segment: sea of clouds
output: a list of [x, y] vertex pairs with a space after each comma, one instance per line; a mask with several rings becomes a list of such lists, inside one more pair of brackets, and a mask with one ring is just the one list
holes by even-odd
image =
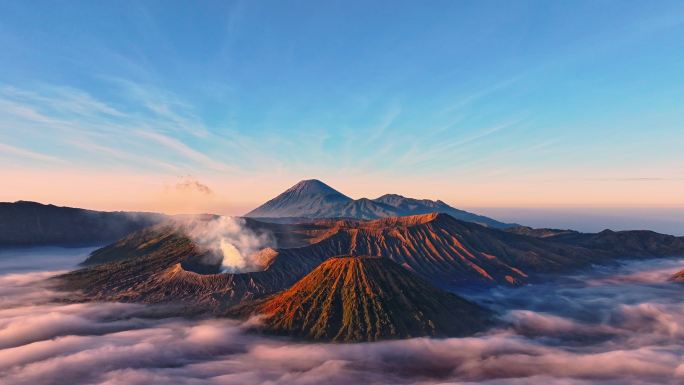
[[666, 282], [668, 276], [684, 266], [684, 260], [673, 259], [633, 262], [617, 267], [604, 267], [591, 273], [562, 279], [553, 284], [528, 286], [516, 289], [498, 288], [467, 294], [499, 312], [508, 324], [477, 336], [468, 338], [434, 339], [423, 338], [367, 344], [313, 344], [247, 334], [238, 322], [226, 319], [185, 319], [168, 316], [163, 307], [115, 303], [68, 303], [69, 294], [52, 292], [43, 281], [60, 270], [72, 268], [88, 254], [86, 249], [39, 249], [34, 251], [0, 252], [0, 383], [9, 385], [68, 384], [150, 385], [165, 384], [448, 384], [452, 383], [507, 384], [684, 384], [684, 286]]

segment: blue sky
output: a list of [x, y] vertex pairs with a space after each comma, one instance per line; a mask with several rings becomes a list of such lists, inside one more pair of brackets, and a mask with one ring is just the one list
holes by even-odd
[[4, 179], [12, 181], [0, 195], [1, 200], [32, 199], [109, 208], [156, 208], [152, 202], [177, 179], [190, 176], [219, 194], [207, 209], [237, 213], [304, 178], [319, 177], [356, 198], [391, 192], [442, 199], [461, 206], [605, 205], [684, 205], [684, 4], [680, 1], [402, 1], [88, 2], [66, 1], [0, 2], [0, 158]]

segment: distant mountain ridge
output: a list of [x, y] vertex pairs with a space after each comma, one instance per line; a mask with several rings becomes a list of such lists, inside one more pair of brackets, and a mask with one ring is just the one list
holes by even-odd
[[99, 245], [113, 241], [130, 233], [155, 224], [164, 220], [168, 217], [162, 214], [135, 212], [107, 212], [43, 204], [29, 201], [19, 201], [15, 202], [0, 202], [0, 247], [16, 247], [49, 245], [66, 246], [76, 246]]
[[246, 214], [245, 217], [264, 218], [337, 218], [368, 219], [377, 219], [390, 217], [426, 214], [435, 212], [448, 214], [457, 219], [480, 224], [484, 226], [501, 229], [517, 226], [498, 221], [490, 218], [454, 208], [440, 200], [414, 199], [395, 194], [386, 194], [375, 199], [362, 198], [355, 200], [343, 194], [315, 178], [299, 182], [281, 194]]

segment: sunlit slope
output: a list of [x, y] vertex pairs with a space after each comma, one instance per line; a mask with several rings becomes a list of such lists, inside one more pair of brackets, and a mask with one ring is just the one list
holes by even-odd
[[[220, 273], [220, 261], [172, 226], [161, 225], [140, 231], [93, 253], [87, 267], [64, 275], [59, 281], [62, 288], [78, 291], [90, 299], [138, 302], [183, 304], [203, 312], [220, 313], [242, 301], [274, 293], [285, 289], [330, 258], [341, 256], [369, 256], [385, 258], [438, 287], [445, 288], [467, 285], [520, 285], [544, 278], [546, 274], [566, 274], [595, 263], [607, 263], [621, 257], [652, 257], [668, 255], [684, 255], [681, 239], [653, 233], [644, 238], [642, 232], [585, 235], [567, 242], [555, 241], [554, 237], [538, 238], [491, 229], [472, 223], [457, 220], [445, 214], [427, 214], [367, 221], [351, 220], [319, 220], [313, 223], [290, 225], [283, 224], [266, 226], [277, 231], [278, 244], [297, 245], [293, 247], [267, 248], [250, 257], [260, 259], [263, 271], [244, 273]], [[662, 236], [671, 241], [660, 244], [651, 240]], [[251, 220], [248, 225], [256, 229], [261, 226], [258, 221]], [[611, 248], [611, 242], [619, 243]]]
[[329, 259], [285, 291], [253, 304], [243, 305], [241, 311], [260, 315], [262, 326], [268, 332], [311, 339], [344, 342], [356, 342], [424, 336], [464, 336], [481, 330], [490, 324], [491, 314], [479, 306], [455, 295], [437, 289], [386, 258], [346, 257]]
[[337, 255], [365, 255], [385, 257], [437, 284], [483, 283], [488, 284], [502, 283], [515, 285], [526, 282], [531, 274], [542, 272], [560, 272], [592, 262], [598, 262], [607, 257], [606, 253], [595, 253], [587, 249], [570, 245], [550, 243], [540, 239], [508, 233], [455, 219], [448, 214], [434, 214], [382, 219], [370, 221], [338, 221], [330, 224], [330, 228], [320, 242], [301, 248], [280, 250], [280, 255], [275, 263], [289, 263], [289, 261], [316, 260]]

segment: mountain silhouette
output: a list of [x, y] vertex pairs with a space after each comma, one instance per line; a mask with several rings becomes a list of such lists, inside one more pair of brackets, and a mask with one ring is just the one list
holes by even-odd
[[70, 246], [102, 245], [120, 238], [130, 233], [161, 222], [168, 219], [168, 215], [138, 212], [107, 212], [43, 204], [29, 201], [18, 201], [16, 202], [0, 202], [0, 247], [35, 246], [49, 245]]
[[372, 219], [423, 214], [436, 212], [449, 214], [457, 219], [476, 223], [493, 228], [508, 228], [516, 225], [503, 223], [490, 218], [454, 208], [441, 201], [422, 200], [404, 197], [396, 194], [387, 194], [375, 199], [362, 198], [354, 200], [318, 180], [312, 179], [299, 182], [281, 194], [246, 214], [245, 217], [265, 218], [333, 218]]

